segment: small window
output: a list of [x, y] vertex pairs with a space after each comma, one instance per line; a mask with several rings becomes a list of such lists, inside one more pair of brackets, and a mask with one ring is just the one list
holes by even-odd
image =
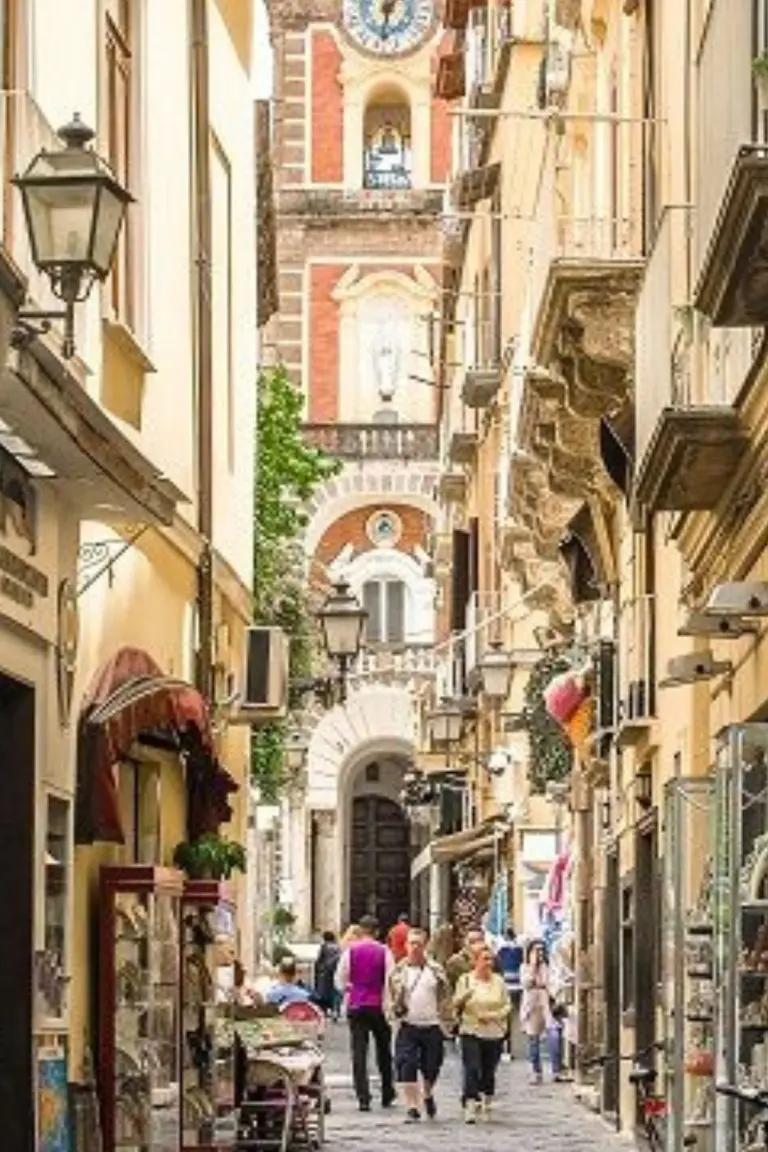
[[[132, 24], [132, 7], [127, 0], [108, 0], [106, 21], [105, 58], [108, 152], [109, 163], [120, 184], [136, 192], [134, 164], [136, 118], [134, 110], [135, 80], [133, 49], [135, 30]], [[122, 227], [116, 256], [111, 276], [111, 300], [115, 317], [132, 330], [136, 328], [134, 270], [134, 238], [131, 214], [127, 213]]]
[[404, 583], [398, 580], [385, 579], [365, 582], [362, 590], [363, 605], [368, 613], [367, 630], [367, 641], [371, 644], [399, 644], [405, 641], [406, 588]]
[[628, 1012], [634, 1009], [635, 993], [634, 965], [635, 957], [634, 891], [632, 881], [625, 881], [621, 893], [621, 960], [622, 982], [622, 1012]]

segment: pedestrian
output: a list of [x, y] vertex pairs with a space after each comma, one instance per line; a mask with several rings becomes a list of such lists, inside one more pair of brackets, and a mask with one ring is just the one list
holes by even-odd
[[427, 955], [427, 935], [422, 929], [410, 927], [406, 943], [406, 956], [391, 971], [388, 982], [387, 1008], [396, 1023], [395, 1068], [398, 1082], [402, 1085], [406, 1109], [406, 1122], [411, 1123], [420, 1121], [422, 1107], [428, 1118], [434, 1119], [437, 1114], [434, 1090], [444, 1060], [444, 1027], [451, 1008], [451, 994], [447, 978], [441, 966]]
[[398, 921], [391, 929], [387, 938], [387, 943], [395, 963], [399, 963], [405, 958], [407, 951], [407, 943], [410, 927], [408, 915], [403, 913], [398, 917]]
[[510, 998], [511, 1010], [509, 1018], [509, 1026], [506, 1042], [507, 1051], [510, 1059], [514, 1058], [513, 1041], [515, 1023], [519, 1016], [522, 988], [520, 975], [524, 956], [523, 946], [511, 925], [506, 931], [502, 942], [496, 954], [497, 965], [504, 979]]
[[482, 930], [476, 928], [472, 928], [467, 931], [462, 948], [449, 959], [446, 965], [446, 971], [452, 990], [455, 991], [459, 978], [473, 970], [477, 953], [480, 948], [484, 946], [484, 936]]
[[561, 1081], [560, 1039], [552, 1013], [550, 979], [545, 950], [541, 941], [533, 941], [528, 946], [521, 972], [522, 994], [520, 1012], [521, 1025], [528, 1038], [528, 1052], [532, 1071], [531, 1084], [541, 1084], [543, 1078], [541, 1052], [542, 1037], [547, 1037], [552, 1075], [555, 1081]]
[[315, 1000], [326, 1016], [330, 1016], [334, 1020], [338, 1020], [340, 1008], [340, 994], [336, 985], [336, 973], [341, 955], [341, 951], [335, 935], [332, 931], [323, 932], [323, 938], [315, 964], [314, 982], [315, 988]]
[[366, 1112], [371, 1110], [371, 1095], [368, 1074], [368, 1060], [369, 1038], [373, 1037], [381, 1085], [381, 1101], [384, 1108], [391, 1107], [396, 1098], [391, 1047], [392, 1037], [391, 1028], [384, 1012], [384, 1000], [388, 977], [393, 965], [392, 955], [386, 947], [377, 940], [378, 924], [374, 917], [364, 917], [359, 925], [363, 936], [342, 953], [337, 972], [337, 984], [346, 996], [352, 1056], [354, 1084], [360, 1110]]
[[428, 945], [428, 953], [436, 962], [444, 968], [455, 952], [455, 940], [453, 926], [448, 923], [442, 923], [432, 935]]
[[496, 1074], [501, 1057], [504, 1038], [507, 1032], [510, 1009], [509, 995], [504, 980], [494, 969], [494, 961], [491, 949], [484, 945], [476, 953], [473, 971], [460, 976], [454, 999], [454, 1007], [458, 1016], [464, 1083], [466, 1124], [475, 1124], [479, 1113], [486, 1119], [490, 1118], [496, 1087]]
[[265, 998], [267, 1004], [282, 1006], [298, 1002], [308, 1002], [311, 998], [311, 992], [299, 981], [296, 960], [291, 956], [285, 956], [279, 964], [277, 979], [267, 992]]
[[341, 939], [341, 947], [342, 951], [346, 950], [351, 944], [361, 939], [363, 934], [359, 924], [350, 924]]

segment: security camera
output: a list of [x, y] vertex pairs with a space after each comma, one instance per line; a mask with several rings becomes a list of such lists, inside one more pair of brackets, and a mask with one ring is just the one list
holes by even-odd
[[768, 616], [768, 582], [757, 582], [753, 583], [737, 582], [735, 583], [724, 583], [715, 587], [711, 594], [705, 610], [705, 615], [748, 617]]
[[746, 635], [752, 635], [757, 633], [758, 627], [755, 623], [746, 621], [738, 617], [720, 614], [709, 614], [701, 612], [693, 612], [687, 618], [683, 624], [678, 630], [678, 636], [685, 637], [710, 637], [714, 639], [738, 639]]
[[716, 661], [710, 650], [703, 650], [673, 658], [667, 664], [667, 677], [658, 684], [660, 688], [681, 686], [709, 680], [717, 676], [732, 672], [733, 666], [731, 661]]

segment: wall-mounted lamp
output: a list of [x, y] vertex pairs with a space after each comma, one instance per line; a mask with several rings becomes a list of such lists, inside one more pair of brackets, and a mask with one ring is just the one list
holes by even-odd
[[299, 774], [304, 768], [308, 759], [309, 741], [306, 731], [297, 729], [290, 732], [287, 736], [284, 743], [284, 762], [286, 767], [291, 774]]
[[498, 707], [506, 698], [509, 692], [513, 668], [513, 661], [511, 655], [503, 649], [500, 641], [494, 641], [490, 645], [488, 650], [483, 656], [478, 665], [480, 680], [479, 686], [481, 691], [491, 704]]
[[653, 800], [653, 787], [652, 772], [650, 766], [644, 765], [639, 768], [635, 775], [634, 786], [634, 792], [636, 801], [639, 806], [645, 810], [651, 807]]
[[53, 320], [64, 320], [63, 358], [74, 356], [74, 304], [86, 300], [94, 283], [104, 281], [111, 270], [126, 209], [133, 197], [116, 179], [112, 169], [90, 146], [95, 133], [75, 114], [71, 122], [57, 132], [64, 147], [54, 151], [43, 149], [33, 158], [23, 175], [12, 180], [21, 193], [33, 263], [49, 278], [53, 293], [65, 303], [61, 311], [19, 310], [15, 338], [17, 345], [48, 331]]
[[439, 707], [427, 715], [427, 728], [430, 741], [433, 746], [439, 748], [447, 748], [460, 742], [463, 730], [465, 714], [458, 701], [448, 698], [442, 698]]
[[332, 591], [316, 614], [327, 655], [337, 664], [339, 671], [338, 677], [310, 677], [292, 681], [291, 688], [299, 694], [311, 692], [329, 709], [335, 702], [344, 703], [347, 697], [347, 679], [350, 668], [361, 651], [368, 613], [351, 592], [347, 583], [342, 581], [335, 584]]

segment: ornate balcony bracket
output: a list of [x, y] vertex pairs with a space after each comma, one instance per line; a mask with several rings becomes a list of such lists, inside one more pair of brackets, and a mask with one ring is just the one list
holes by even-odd
[[452, 470], [442, 473], [438, 481], [437, 490], [439, 500], [443, 505], [462, 504], [466, 501], [468, 489], [468, 480], [466, 475], [462, 472]]
[[454, 432], [451, 438], [448, 452], [450, 461], [455, 464], [464, 465], [470, 465], [474, 462], [478, 447], [479, 439], [475, 432]]
[[682, 512], [711, 510], [716, 508], [733, 478], [748, 443], [748, 432], [738, 412], [729, 406], [701, 406], [679, 409], [665, 409], [662, 413], [650, 444], [644, 455], [635, 488], [636, 501], [648, 512], [665, 510]]
[[491, 367], [477, 368], [471, 368], [466, 371], [462, 387], [462, 400], [470, 409], [486, 409], [492, 404], [496, 397], [501, 385], [502, 374], [500, 364]]

